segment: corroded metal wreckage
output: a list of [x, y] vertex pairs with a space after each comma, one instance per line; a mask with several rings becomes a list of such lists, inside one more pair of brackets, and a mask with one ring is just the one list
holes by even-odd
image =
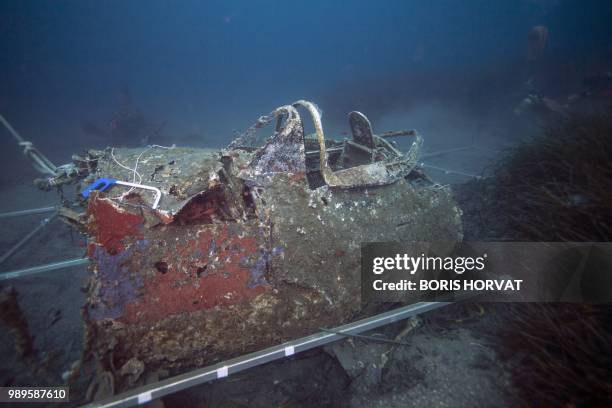
[[[124, 388], [138, 384], [142, 373], [163, 370], [177, 371], [249, 352], [350, 321], [360, 313], [360, 243], [372, 241], [445, 241], [462, 239], [460, 213], [448, 188], [432, 183], [417, 165], [422, 137], [412, 130], [373, 135], [368, 119], [358, 111], [349, 114], [353, 140], [325, 140], [319, 112], [314, 104], [301, 100], [264, 116], [225, 150], [151, 146], [145, 149], [111, 149], [89, 152], [86, 158], [76, 157], [76, 167], [87, 168], [87, 176], [79, 180], [81, 190], [102, 176], [157, 188], [162, 195], [157, 205], [154, 191], [120, 185], [104, 191], [91, 191], [84, 216], [65, 211], [64, 218], [82, 227], [89, 235], [88, 254], [92, 261], [86, 308], [87, 347]], [[388, 138], [402, 135], [414, 138], [409, 152], [403, 155]], [[276, 120], [275, 132], [257, 148], [255, 131]], [[315, 135], [305, 136], [299, 110], [307, 112], [314, 122]]]

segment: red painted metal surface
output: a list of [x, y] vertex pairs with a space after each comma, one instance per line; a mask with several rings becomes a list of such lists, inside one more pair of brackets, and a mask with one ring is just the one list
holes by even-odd
[[264, 291], [266, 287], [265, 283], [258, 284], [253, 281], [253, 270], [260, 259], [257, 239], [253, 235], [241, 237], [231, 231], [227, 224], [200, 226], [194, 237], [180, 238], [174, 245], [171, 240], [162, 252], [157, 253], [159, 259], [154, 262], [156, 273], [145, 280], [143, 291], [144, 295], [136, 301], [127, 305], [122, 320], [132, 323], [137, 322], [153, 322], [178, 313], [193, 312], [218, 306], [225, 307], [251, 299]]
[[127, 323], [154, 323], [172, 315], [195, 312], [216, 307], [226, 307], [247, 301], [262, 293], [269, 288], [265, 278], [268, 261], [268, 253], [263, 235], [256, 223], [210, 223], [190, 225], [164, 224], [149, 228], [144, 227], [144, 218], [108, 201], [94, 196], [90, 200], [88, 210], [90, 218], [89, 228], [92, 239], [88, 247], [88, 253], [94, 262], [96, 282], [99, 288], [90, 299], [90, 305], [95, 305], [95, 313], [91, 313], [95, 320], [111, 318]]
[[124, 211], [120, 211], [108, 201], [96, 199], [96, 194], [92, 194], [92, 198], [88, 201], [88, 213], [94, 217], [92, 222], [88, 225], [90, 236], [94, 237], [95, 243], [104, 247], [110, 254], [117, 253], [125, 249], [125, 243], [122, 241], [127, 237], [138, 239], [143, 239], [143, 220], [141, 216]]

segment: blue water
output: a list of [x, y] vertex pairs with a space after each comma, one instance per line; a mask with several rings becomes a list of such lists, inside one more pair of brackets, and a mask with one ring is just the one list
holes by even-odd
[[[528, 93], [524, 85], [532, 73], [526, 58], [529, 30], [538, 24], [549, 28], [548, 40], [539, 61], [537, 87], [547, 95], [562, 94], [576, 85], [584, 74], [612, 68], [612, 2], [604, 1], [536, 0], [498, 1], [477, 0], [377, 1], [177, 1], [3, 0], [0, 4], [0, 73], [0, 111], [23, 134], [57, 162], [68, 162], [72, 152], [89, 147], [103, 147], [112, 142], [83, 131], [88, 123], [107, 130], [123, 96], [129, 93], [132, 104], [152, 122], [165, 124], [153, 142], [223, 147], [232, 139], [233, 131], [246, 129], [257, 117], [280, 105], [302, 98], [312, 99], [323, 109], [325, 127], [339, 134], [346, 129], [346, 112], [360, 109], [376, 123], [390, 113], [401, 112], [400, 127], [416, 127], [440, 145], [466, 127], [465, 133], [499, 118], [499, 127], [504, 128], [513, 105]], [[3, 170], [17, 166], [27, 179], [35, 175], [20, 157], [13, 141], [2, 131], [0, 141]], [[453, 131], [439, 127], [441, 123], [454, 120]], [[133, 140], [125, 140], [125, 144], [138, 144]]]

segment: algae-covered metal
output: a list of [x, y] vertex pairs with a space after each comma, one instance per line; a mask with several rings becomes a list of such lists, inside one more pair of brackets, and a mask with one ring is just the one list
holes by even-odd
[[[86, 216], [79, 218], [89, 236], [88, 255], [93, 261], [86, 308], [88, 349], [95, 353], [104, 370], [113, 374], [120, 385], [131, 386], [145, 379], [124, 374], [135, 364], [149, 372], [184, 369], [248, 352], [346, 322], [360, 313], [360, 243], [375, 241], [428, 241], [461, 239], [460, 213], [448, 188], [431, 183], [416, 166], [421, 138], [414, 130], [374, 136], [366, 116], [354, 111], [349, 117], [354, 140], [326, 140], [317, 108], [308, 101], [297, 101], [261, 118], [249, 131], [222, 151], [188, 148], [151, 146], [145, 149], [115, 149], [88, 153], [87, 162], [96, 162], [81, 188], [102, 176], [155, 187], [163, 193], [157, 209], [150, 208], [154, 197], [147, 191], [118, 186], [104, 192], [95, 192], [88, 198]], [[253, 147], [254, 131], [277, 119], [275, 131], [260, 147]], [[403, 155], [386, 138], [404, 134], [415, 139], [409, 152]], [[313, 118], [316, 134], [305, 137], [299, 109], [304, 109]]]

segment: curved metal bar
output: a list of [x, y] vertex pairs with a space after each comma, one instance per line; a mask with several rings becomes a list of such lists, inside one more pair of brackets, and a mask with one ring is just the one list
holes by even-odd
[[152, 209], [156, 209], [158, 207], [162, 194], [161, 192], [158, 188], [151, 186], [128, 182], [122, 181], [115, 181], [115, 184], [123, 185], [136, 188], [144, 189], [152, 191], [154, 191], [156, 195], [152, 207]]
[[315, 129], [319, 146], [320, 170], [324, 180], [329, 185], [331, 180], [331, 176], [332, 171], [328, 163], [328, 156], [325, 144], [325, 139], [321, 117], [319, 110], [312, 102], [304, 100], [298, 100], [291, 105], [296, 106], [302, 106], [310, 113]]

